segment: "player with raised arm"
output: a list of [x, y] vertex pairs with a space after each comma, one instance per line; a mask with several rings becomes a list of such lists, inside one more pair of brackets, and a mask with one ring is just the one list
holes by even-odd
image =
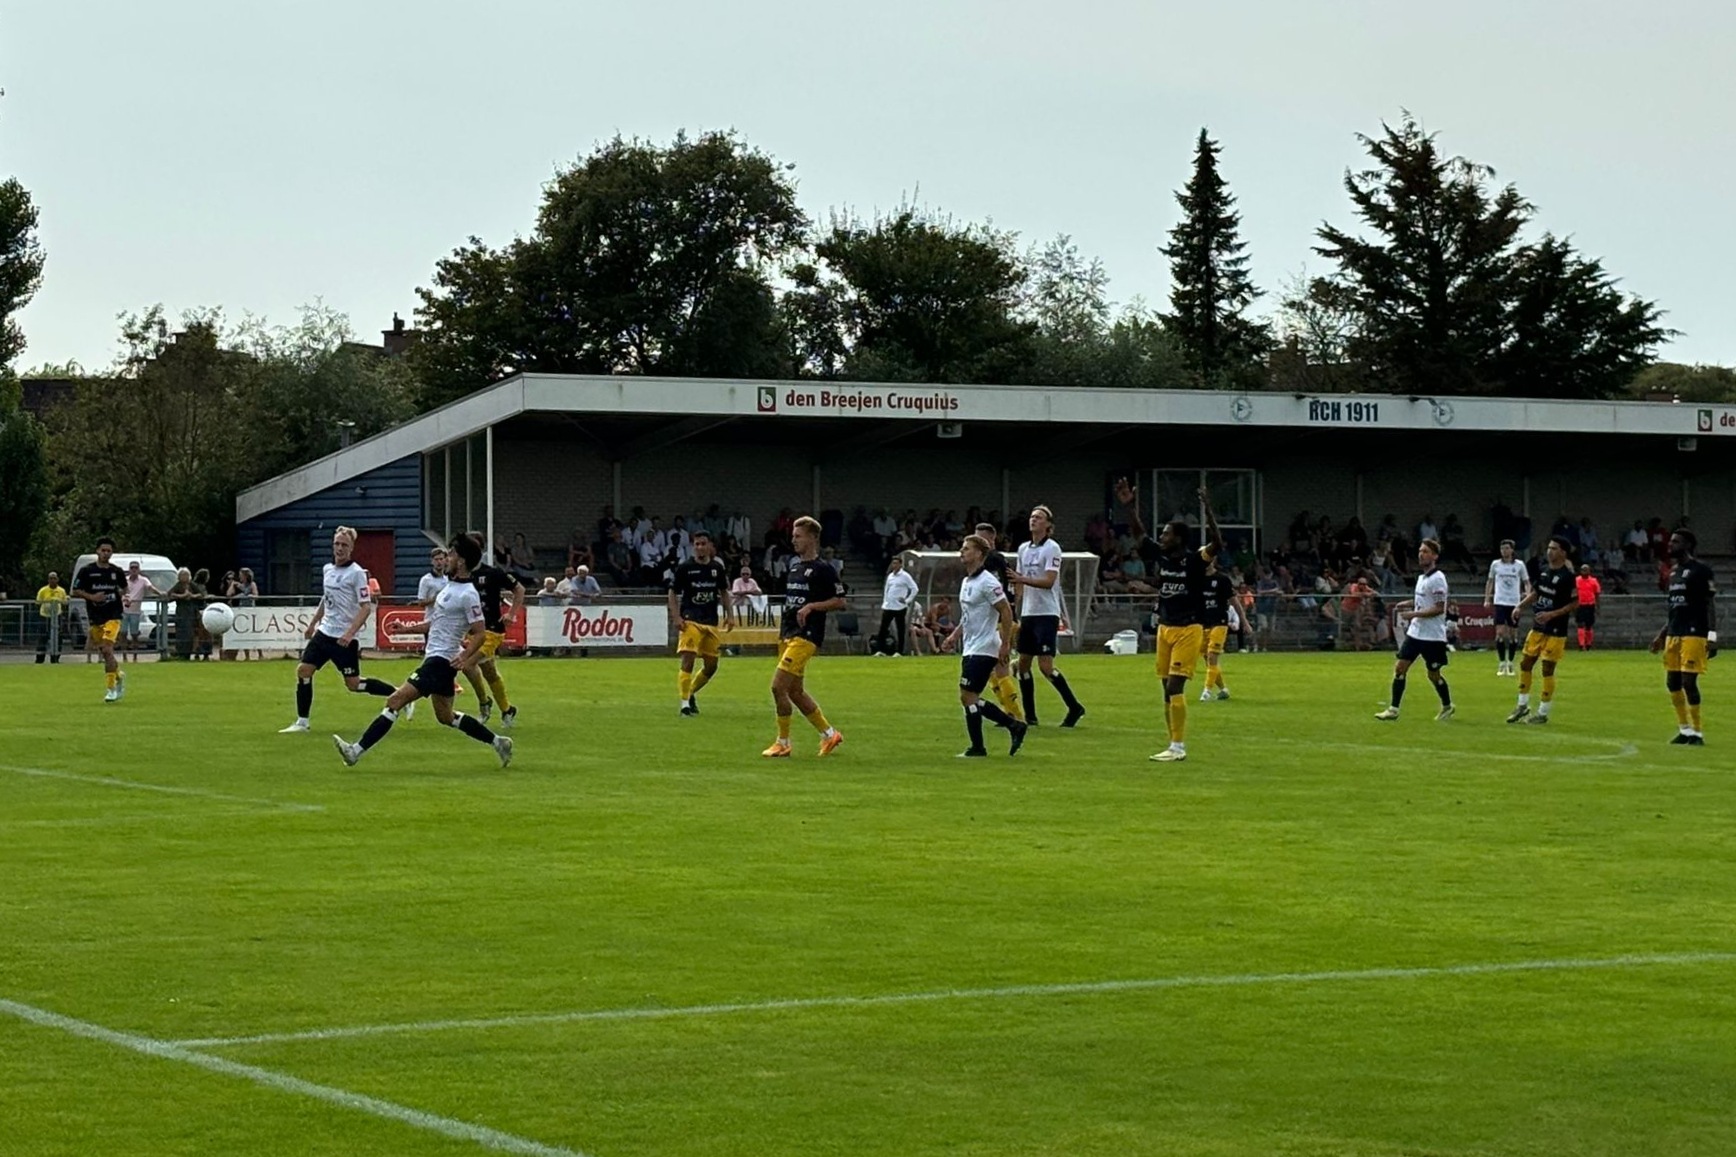
[[967, 535], [959, 553], [966, 570], [959, 594], [959, 622], [950, 635], [948, 642], [958, 644], [961, 657], [960, 692], [970, 746], [960, 757], [984, 757], [983, 726], [984, 718], [1010, 732], [1009, 755], [1016, 754], [1024, 740], [1028, 726], [991, 703], [981, 701], [981, 694], [998, 667], [1006, 662], [1011, 650], [1016, 628], [1002, 583], [983, 565], [992, 548], [990, 541], [978, 534]]
[[[1003, 654], [989, 680], [989, 684], [1002, 711], [1020, 722], [1025, 721], [1018, 685], [1013, 677], [1010, 657]], [[998, 531], [992, 523], [980, 522], [974, 528], [974, 533], [989, 545], [982, 568], [1007, 590], [1009, 589], [1009, 567], [1005, 556], [998, 548]], [[1009, 611], [1011, 611], [1011, 600], [1009, 596]]]
[[[1519, 687], [1516, 706], [1507, 719], [1508, 724], [1528, 719], [1531, 724], [1546, 724], [1549, 720], [1555, 689], [1555, 671], [1565, 651], [1569, 621], [1577, 604], [1577, 588], [1575, 575], [1569, 563], [1567, 541], [1552, 536], [1546, 546], [1545, 564], [1517, 609], [1520, 613], [1529, 606], [1534, 608], [1533, 626], [1526, 637], [1519, 667]], [[1544, 669], [1539, 706], [1534, 714], [1528, 707], [1533, 668], [1540, 658]]]
[[101, 653], [104, 665], [106, 689], [103, 702], [117, 702], [124, 696], [125, 682], [114, 649], [120, 634], [127, 581], [126, 574], [111, 561], [114, 548], [114, 540], [105, 536], [98, 540], [95, 560], [79, 569], [73, 580], [71, 594], [85, 602], [88, 610], [88, 642]]
[[806, 515], [796, 519], [792, 528], [792, 545], [797, 553], [786, 576], [778, 664], [771, 683], [778, 730], [777, 740], [761, 753], [768, 758], [790, 757], [792, 714], [798, 709], [822, 737], [818, 754], [823, 757], [835, 751], [843, 741], [843, 735], [829, 723], [816, 702], [805, 690], [806, 667], [824, 641], [826, 613], [845, 610], [848, 604], [839, 591], [837, 574], [829, 563], [819, 558], [820, 523]]
[[[509, 700], [504, 682], [499, 672], [496, 656], [503, 643], [508, 625], [525, 605], [525, 590], [517, 578], [496, 564], [478, 564], [471, 572], [471, 578], [483, 605], [485, 637], [471, 682], [479, 697], [481, 716], [485, 722], [489, 715], [490, 695], [482, 689], [481, 682], [485, 682], [492, 693], [492, 704], [500, 711], [500, 727], [510, 731], [516, 722], [517, 709]], [[480, 552], [482, 545], [480, 536], [472, 535]]]
[[[727, 595], [729, 580], [726, 568], [716, 559], [714, 544], [708, 531], [699, 528], [692, 536], [693, 556], [673, 568], [668, 593], [669, 617], [678, 635], [680, 714], [687, 717], [699, 714], [696, 695], [713, 677], [718, 669], [721, 644], [719, 633], [720, 611], [723, 631], [734, 631], [735, 616]], [[700, 673], [694, 674], [696, 657], [702, 662]]]
[[1484, 604], [1492, 607], [1498, 657], [1497, 675], [1514, 675], [1513, 657], [1518, 653], [1516, 630], [1518, 621], [1517, 608], [1530, 590], [1531, 585], [1526, 564], [1515, 557], [1515, 543], [1511, 538], [1500, 543], [1500, 556], [1491, 561], [1484, 593]]
[[1717, 652], [1714, 573], [1695, 557], [1697, 537], [1686, 528], [1672, 532], [1667, 545], [1672, 562], [1668, 578], [1668, 611], [1665, 625], [1651, 643], [1651, 652], [1663, 652], [1667, 683], [1678, 720], [1678, 732], [1671, 744], [1700, 746], [1704, 744], [1698, 679]]
[[1053, 514], [1048, 506], [1034, 506], [1027, 520], [1031, 539], [1018, 548], [1016, 570], [1007, 576], [1008, 584], [1020, 592], [1020, 605], [1018, 639], [1018, 675], [1026, 722], [1032, 727], [1038, 725], [1033, 662], [1069, 708], [1061, 726], [1072, 729], [1086, 713], [1065, 679], [1054, 664], [1061, 619], [1060, 579], [1063, 556], [1062, 549], [1052, 536]]
[[470, 578], [481, 557], [480, 544], [462, 534], [453, 542], [449, 580], [437, 593], [422, 626], [427, 635], [422, 664], [388, 697], [386, 705], [357, 742], [351, 743], [338, 734], [331, 737], [345, 765], [354, 766], [366, 752], [383, 739], [409, 706], [423, 696], [432, 700], [437, 721], [493, 748], [503, 768], [511, 762], [514, 742], [508, 737], [495, 735], [484, 723], [453, 710], [457, 673], [477, 663], [486, 635], [482, 602]]
[[374, 607], [366, 570], [352, 559], [357, 533], [352, 527], [340, 526], [334, 531], [331, 545], [333, 561], [324, 566], [322, 576], [322, 597], [303, 635], [308, 641], [296, 670], [296, 720], [279, 732], [285, 734], [309, 732], [314, 674], [328, 663], [334, 664], [349, 691], [388, 698], [395, 689], [382, 680], [360, 676], [360, 644], [357, 637]]
[[1155, 544], [1149, 537], [1138, 509], [1137, 492], [1124, 477], [1115, 482], [1115, 494], [1125, 511], [1131, 535], [1144, 547], [1153, 546], [1152, 571], [1158, 582], [1158, 631], [1156, 673], [1162, 682], [1169, 746], [1149, 757], [1156, 762], [1178, 762], [1186, 759], [1187, 684], [1195, 671], [1205, 642], [1204, 602], [1209, 566], [1223, 551], [1223, 540], [1204, 486], [1197, 491], [1206, 519], [1207, 541], [1198, 551], [1189, 546], [1190, 528], [1181, 519], [1167, 522]]
[[1442, 671], [1449, 661], [1447, 642], [1448, 581], [1437, 566], [1441, 546], [1433, 538], [1424, 538], [1418, 548], [1419, 570], [1411, 610], [1399, 612], [1399, 618], [1407, 624], [1396, 661], [1389, 705], [1374, 716], [1377, 720], [1394, 721], [1399, 718], [1408, 669], [1418, 658], [1422, 659], [1441, 702], [1436, 721], [1448, 721], [1455, 712], [1449, 688]]

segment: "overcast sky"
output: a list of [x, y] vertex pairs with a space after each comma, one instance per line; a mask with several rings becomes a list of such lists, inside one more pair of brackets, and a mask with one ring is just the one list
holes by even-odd
[[616, 132], [665, 144], [678, 129], [731, 128], [795, 170], [802, 206], [819, 221], [839, 206], [870, 214], [912, 197], [961, 221], [988, 221], [1037, 242], [1064, 232], [1106, 265], [1115, 299], [1162, 303], [1169, 283], [1157, 253], [1201, 126], [1219, 140], [1266, 307], [1297, 270], [1326, 271], [1309, 249], [1321, 220], [1352, 224], [1341, 175], [1363, 161], [1355, 137], [1411, 109], [1451, 152], [1491, 165], [1537, 206], [1536, 227], [1568, 235], [1636, 293], [1659, 301], [1682, 336], [1663, 352], [1671, 360], [1736, 364], [1736, 6], [1704, 0], [1643, 4], [1605, 0], [1458, 0], [1454, 3], [1098, 0], [890, 0], [846, 5], [815, 0], [463, 3], [0, 0], [0, 174], [18, 176], [37, 200], [48, 261], [44, 286], [24, 315], [27, 366], [73, 359], [94, 370], [114, 357], [117, 313], [162, 301], [172, 314], [208, 304], [289, 323], [299, 305], [321, 298], [367, 335], [411, 313], [436, 260], [474, 234], [495, 245], [529, 229], [544, 181]]

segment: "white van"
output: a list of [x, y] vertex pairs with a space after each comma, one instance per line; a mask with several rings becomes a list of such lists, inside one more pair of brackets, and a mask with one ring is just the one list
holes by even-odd
[[[166, 592], [178, 582], [178, 568], [168, 557], [154, 554], [118, 553], [111, 555], [111, 563], [126, 572], [134, 561], [138, 562], [142, 574], [161, 591]], [[155, 630], [154, 617], [162, 612], [159, 600], [148, 598], [142, 602], [140, 631], [147, 634]], [[70, 589], [74, 586], [79, 569], [96, 561], [94, 552], [78, 556], [65, 585]]]

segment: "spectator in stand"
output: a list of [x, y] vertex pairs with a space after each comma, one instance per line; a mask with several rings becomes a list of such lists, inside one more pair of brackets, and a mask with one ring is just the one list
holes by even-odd
[[186, 661], [192, 659], [195, 633], [195, 622], [199, 616], [202, 605], [203, 590], [195, 587], [192, 573], [186, 566], [177, 570], [177, 581], [166, 593], [166, 597], [174, 601], [175, 655]]
[[1087, 521], [1084, 533], [1084, 540], [1088, 549], [1094, 553], [1103, 555], [1107, 552], [1110, 534], [1108, 519], [1100, 512], [1095, 512]]
[[910, 607], [909, 638], [910, 654], [920, 656], [926, 653], [932, 655], [939, 654], [938, 642], [932, 629], [928, 624], [921, 605], [913, 602]]
[[1454, 562], [1465, 567], [1468, 574], [1477, 574], [1476, 561], [1468, 548], [1463, 527], [1455, 513], [1450, 512], [1441, 526], [1442, 553], [1440, 560], [1442, 565]]
[[1595, 526], [1588, 515], [1580, 519], [1578, 530], [1581, 562], [1595, 566], [1600, 560], [1602, 553], [1602, 543]]
[[882, 594], [882, 617], [875, 639], [876, 654], [901, 655], [905, 649], [908, 610], [917, 593], [917, 585], [914, 579], [904, 568], [902, 557], [895, 557], [889, 562]]
[[1369, 543], [1367, 534], [1357, 516], [1352, 516], [1337, 534], [1337, 557], [1340, 563], [1347, 565], [1351, 559], [1363, 559], [1369, 553]]
[[1122, 561], [1121, 572], [1128, 593], [1140, 595], [1157, 594], [1157, 588], [1148, 581], [1147, 567], [1142, 557], [1136, 552]]
[[1622, 553], [1628, 561], [1641, 561], [1649, 552], [1649, 540], [1643, 519], [1636, 519], [1622, 541]]
[[734, 510], [727, 519], [725, 533], [738, 543], [744, 545], [751, 542], [752, 536], [752, 524], [748, 516], [739, 510]]
[[558, 588], [559, 584], [553, 576], [545, 576], [542, 585], [533, 596], [539, 605], [546, 606], [559, 605], [563, 600], [563, 594]]
[[1342, 620], [1350, 647], [1355, 651], [1369, 650], [1373, 624], [1372, 613], [1375, 593], [1365, 574], [1358, 573], [1346, 586], [1342, 600]]
[[879, 559], [882, 565], [896, 553], [899, 526], [885, 508], [881, 508], [876, 510], [871, 526], [875, 535], [879, 542]]
[[60, 584], [58, 572], [50, 571], [45, 583], [36, 594], [40, 630], [35, 662], [57, 664], [60, 658], [68, 625], [65, 617], [69, 596], [67, 590]]
[[563, 599], [570, 597], [574, 580], [577, 574], [577, 566], [569, 565], [566, 569], [563, 576], [556, 584], [556, 593]]
[[956, 624], [953, 620], [949, 601], [944, 598], [936, 598], [930, 608], [926, 620], [927, 627], [932, 633], [936, 654], [951, 653], [951, 644], [946, 640]]
[[846, 561], [838, 556], [835, 548], [828, 546], [823, 549], [821, 556], [832, 568], [837, 578], [841, 593], [847, 593], [848, 584], [845, 577]]
[[1255, 650], [1269, 650], [1283, 586], [1282, 582], [1274, 572], [1262, 568], [1257, 571], [1254, 592], [1254, 605], [1256, 636]]
[[601, 514], [596, 524], [597, 532], [594, 542], [598, 550], [606, 551], [607, 546], [613, 539], [614, 532], [622, 527], [622, 523], [617, 519], [612, 505], [606, 504], [601, 508]]
[[1626, 595], [1629, 591], [1626, 570], [1626, 561], [1623, 551], [1610, 549], [1604, 552], [1603, 582], [1609, 593]]
[[601, 596], [601, 586], [588, 567], [582, 565], [577, 567], [567, 595], [567, 604], [572, 605], [583, 606], [595, 604]]
[[1123, 569], [1124, 557], [1119, 550], [1112, 550], [1101, 559], [1098, 571], [1098, 592], [1109, 595], [1121, 595], [1127, 593], [1127, 584]]
[[[193, 617], [194, 628], [195, 652], [192, 658], [201, 661], [211, 661], [214, 638], [205, 627], [203, 621], [203, 607], [215, 599], [210, 590], [210, 573], [208, 568], [200, 568], [193, 574], [193, 586], [196, 590], [198, 605]], [[376, 581], [370, 578], [370, 582]]]
[[738, 618], [744, 620], [750, 609], [753, 615], [763, 615], [767, 604], [765, 596], [759, 584], [754, 578], [751, 567], [745, 562], [740, 565], [738, 576], [731, 585], [730, 593]]
[[777, 534], [779, 541], [786, 544], [791, 543], [794, 523], [794, 517], [788, 506], [780, 509], [772, 524], [772, 531]]
[[683, 516], [676, 515], [666, 537], [667, 553], [672, 556], [676, 564], [686, 562], [692, 555], [692, 539]]
[[629, 585], [637, 560], [633, 547], [627, 542], [624, 528], [617, 527], [613, 531], [605, 552], [603, 567], [617, 586]]
[[1431, 513], [1425, 513], [1418, 525], [1416, 536], [1419, 542], [1428, 539], [1439, 541], [1440, 533]]
[[[259, 587], [250, 568], [242, 567], [236, 573], [232, 581], [228, 583], [225, 589], [225, 598], [233, 610], [250, 608], [256, 605], [259, 593]], [[225, 659], [247, 658], [247, 652], [226, 651], [222, 653]], [[258, 661], [264, 658], [262, 649], [254, 649], [251, 656]]]
[[[1666, 571], [1670, 563], [1668, 545], [1670, 535], [1661, 518], [1653, 517], [1647, 525], [1647, 537], [1648, 555], [1651, 560], [1662, 564]], [[1666, 585], [1660, 589], [1668, 589]]]
[[141, 572], [140, 563], [136, 560], [129, 564], [126, 583], [122, 596], [122, 641], [128, 658], [135, 657], [142, 639], [143, 601], [147, 593], [161, 598], [164, 594]]

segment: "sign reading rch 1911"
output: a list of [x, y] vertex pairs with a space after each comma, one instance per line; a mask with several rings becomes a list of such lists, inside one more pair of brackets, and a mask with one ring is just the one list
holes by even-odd
[[1380, 402], [1349, 399], [1308, 398], [1306, 402], [1306, 419], [1311, 423], [1334, 424], [1378, 424]]

